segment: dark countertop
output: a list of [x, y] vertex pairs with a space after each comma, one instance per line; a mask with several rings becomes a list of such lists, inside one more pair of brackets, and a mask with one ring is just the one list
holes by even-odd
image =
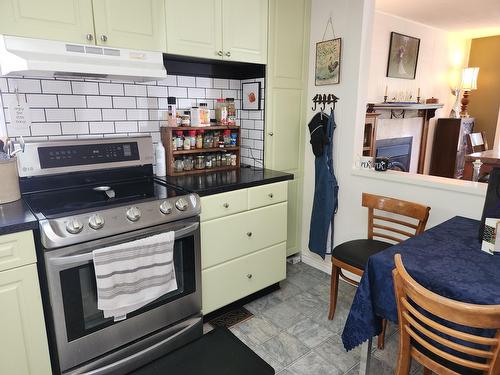
[[194, 192], [201, 196], [216, 194], [246, 188], [290, 180], [294, 178], [293, 174], [286, 173], [267, 169], [253, 168], [247, 168], [243, 167], [238, 170], [198, 174], [199, 175], [179, 176], [173, 177], [169, 176], [165, 177], [156, 177], [160, 180], [166, 181], [168, 184], [173, 185], [187, 192]]
[[21, 199], [10, 203], [0, 204], [0, 235], [30, 230], [38, 229], [38, 222], [24, 201]]

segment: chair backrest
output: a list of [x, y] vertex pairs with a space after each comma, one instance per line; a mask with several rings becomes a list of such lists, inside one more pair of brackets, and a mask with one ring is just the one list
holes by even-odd
[[[377, 195], [362, 193], [362, 205], [368, 208], [368, 238], [373, 239], [374, 237], [399, 242], [423, 232], [425, 228], [429, 215], [430, 207], [416, 203]], [[398, 217], [389, 216], [386, 214], [394, 214], [408, 218], [413, 219], [413, 222], [402, 220]]]
[[[429, 355], [439, 357], [453, 364], [490, 375], [500, 375], [500, 305], [478, 305], [460, 302], [443, 297], [428, 290], [418, 283], [409, 275], [404, 266], [400, 254], [395, 254], [395, 261], [396, 267], [393, 272], [393, 278], [397, 304], [400, 333], [400, 351], [400, 359], [413, 357], [427, 368], [439, 374], [458, 374], [450, 369], [430, 358]], [[468, 333], [448, 327], [435, 320], [437, 318], [467, 327], [496, 330], [496, 334], [493, 338], [485, 337]], [[479, 358], [477, 360], [461, 358], [451, 353], [461, 353]], [[458, 339], [460, 344], [435, 333], [437, 332], [444, 334], [449, 338]], [[411, 344], [412, 340], [420, 345], [422, 351]], [[478, 344], [482, 349], [473, 348], [466, 344]], [[443, 348], [436, 347], [435, 343], [439, 343]], [[422, 309], [431, 314], [422, 314]], [[453, 350], [451, 352], [445, 351], [444, 348]]]
[[485, 132], [479, 132], [475, 133], [467, 134], [467, 149], [468, 153], [480, 152], [485, 151], [489, 149], [488, 146], [485, 134]]

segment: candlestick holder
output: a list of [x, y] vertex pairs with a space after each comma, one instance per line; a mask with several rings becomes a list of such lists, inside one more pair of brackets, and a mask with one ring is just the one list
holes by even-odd
[[417, 98], [416, 103], [419, 104], [420, 102], [420, 96], [417, 96]]
[[384, 95], [384, 103], [387, 103], [387, 100], [388, 96], [386, 95]]

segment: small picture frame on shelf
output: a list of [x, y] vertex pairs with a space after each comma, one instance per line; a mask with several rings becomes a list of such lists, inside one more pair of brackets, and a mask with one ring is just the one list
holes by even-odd
[[261, 82], [243, 82], [242, 85], [242, 110], [261, 110]]

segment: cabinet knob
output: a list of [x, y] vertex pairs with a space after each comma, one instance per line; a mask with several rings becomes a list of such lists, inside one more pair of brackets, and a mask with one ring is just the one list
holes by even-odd
[[250, 279], [254, 276], [252, 274], [248, 274], [245, 276], [249, 279]]
[[106, 42], [108, 39], [109, 38], [105, 35], [101, 35], [100, 38], [102, 42]]
[[269, 136], [273, 136], [275, 134], [273, 132], [269, 132], [268, 134]]
[[227, 209], [228, 207], [229, 209], [229, 204], [228, 203], [224, 203], [223, 206], [223, 207]]
[[226, 51], [225, 56], [230, 57], [231, 56], [231, 52], [227, 52]]
[[86, 34], [86, 37], [87, 41], [92, 41], [94, 37], [93, 38], [93, 34], [89, 33], [90, 34]]
[[249, 237], [253, 236], [252, 235], [252, 232], [248, 232], [245, 234]]
[[274, 196], [274, 194], [273, 193], [269, 193], [268, 195], [270, 199], [271, 197], [271, 200]]
[[223, 56], [223, 51], [221, 50], [220, 49], [217, 53], [218, 56]]

